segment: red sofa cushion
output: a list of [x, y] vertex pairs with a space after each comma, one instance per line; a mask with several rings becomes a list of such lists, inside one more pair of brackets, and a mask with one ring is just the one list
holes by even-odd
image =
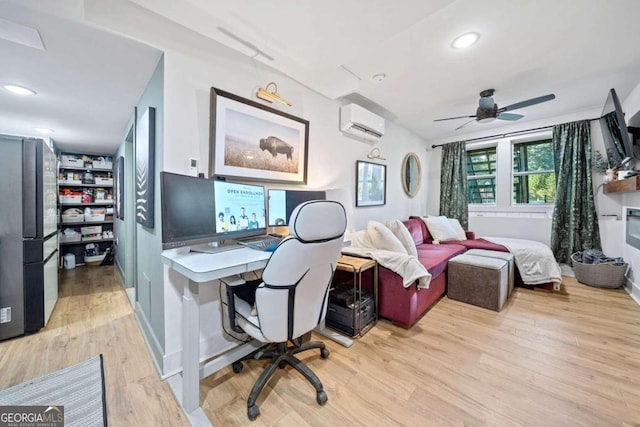
[[466, 251], [467, 249], [462, 245], [451, 244], [443, 245], [424, 244], [417, 247], [418, 257], [419, 261], [423, 264], [432, 276], [432, 278], [435, 278], [446, 270], [448, 261], [449, 259]]
[[424, 224], [423, 221], [416, 219], [410, 219], [403, 222], [410, 234], [416, 246], [422, 245], [424, 242], [424, 235], [423, 228], [420, 223]]
[[463, 241], [440, 242], [441, 244], [450, 245], [452, 244], [457, 245], [461, 245], [468, 249], [481, 249], [488, 250], [506, 252], [510, 252], [506, 247], [489, 241], [481, 238], [476, 239], [471, 239]]
[[426, 225], [420, 216], [410, 216], [408, 221], [412, 220], [417, 222], [420, 227], [422, 231], [423, 239], [422, 243], [430, 243], [432, 242], [432, 238], [426, 226]]

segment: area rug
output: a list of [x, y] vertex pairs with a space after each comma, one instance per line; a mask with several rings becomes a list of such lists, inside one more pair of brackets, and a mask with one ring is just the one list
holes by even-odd
[[0, 406], [37, 406], [58, 407], [63, 407], [64, 421], [64, 427], [77, 426], [107, 426], [106, 408], [104, 384], [104, 375], [102, 354], [86, 361], [45, 375], [0, 391]]

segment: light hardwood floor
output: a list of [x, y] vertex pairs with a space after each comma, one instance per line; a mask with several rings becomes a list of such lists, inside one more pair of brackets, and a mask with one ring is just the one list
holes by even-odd
[[[246, 396], [265, 362], [251, 360], [237, 376], [229, 367], [201, 381], [200, 392], [201, 405], [215, 426], [423, 426], [427, 425], [640, 426], [640, 308], [624, 291], [589, 288], [565, 276], [565, 292], [554, 293], [517, 288], [500, 314], [443, 298], [409, 331], [383, 320], [348, 349], [326, 340], [332, 356], [323, 361], [315, 351], [299, 355], [322, 379], [329, 398], [324, 408], [316, 405], [314, 389], [290, 367], [276, 372], [258, 401], [262, 415], [252, 423], [246, 417]], [[49, 326], [38, 334], [0, 343], [0, 389], [80, 361], [99, 353], [104, 353], [109, 424], [115, 426], [178, 426], [187, 424], [166, 384], [158, 379], [134, 320], [133, 312], [112, 268], [80, 268], [64, 273], [59, 301]]]

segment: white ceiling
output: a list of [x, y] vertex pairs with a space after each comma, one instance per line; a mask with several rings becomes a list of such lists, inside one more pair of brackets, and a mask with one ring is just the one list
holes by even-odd
[[[501, 106], [554, 92], [556, 100], [515, 111], [526, 116], [517, 123], [525, 125], [561, 115], [601, 108], [610, 87], [614, 87], [623, 100], [640, 81], [640, 40], [636, 18], [640, 15], [640, 0], [543, 0], [529, 1], [495, 0], [407, 0], [393, 2], [386, 0], [233, 0], [119, 0], [109, 2], [109, 13], [117, 13], [117, 5], [134, 4], [147, 10], [150, 16], [161, 16], [264, 63], [331, 99], [363, 97], [387, 110], [401, 124], [430, 141], [461, 136], [463, 131], [454, 131], [465, 119], [435, 123], [433, 119], [475, 114], [480, 90], [495, 88], [494, 100]], [[68, 122], [83, 125], [95, 116], [96, 97], [105, 96], [107, 103], [99, 113], [104, 123], [91, 125], [94, 139], [101, 134], [106, 142], [117, 133], [119, 143], [131, 109], [150, 75], [159, 52], [107, 34], [86, 42], [80, 25], [56, 26], [34, 12], [20, 16], [19, 24], [32, 19], [41, 29], [55, 74], [40, 72], [34, 77], [52, 79], [61, 90], [69, 82], [87, 83], [75, 89], [73, 103], [42, 106], [40, 118], [68, 116]], [[20, 58], [13, 74], [26, 77], [38, 58], [32, 48], [9, 46], [0, 39], [0, 54], [4, 59], [7, 48]], [[478, 43], [467, 50], [453, 50], [450, 45], [455, 36], [474, 30], [482, 35]], [[27, 107], [6, 120], [6, 95], [0, 95], [0, 130], [6, 122], [20, 122]], [[473, 123], [463, 129], [466, 134], [512, 124], [498, 121], [488, 124]], [[32, 7], [55, 9], [51, 4], [84, 4], [81, 0], [51, 0], [47, 2], [29, 1]], [[76, 44], [73, 48], [49, 49], [56, 37]], [[385, 73], [387, 77], [382, 83], [370, 80], [375, 73]], [[6, 18], [11, 8], [0, 2], [0, 17]], [[116, 99], [117, 88], [131, 96], [126, 100]], [[60, 144], [73, 138], [55, 134]], [[59, 103], [70, 95], [55, 93]], [[94, 93], [101, 87], [108, 96]], [[86, 142], [99, 142], [85, 134]], [[2, 66], [0, 81], [7, 80]], [[103, 42], [110, 58], [100, 48]], [[132, 69], [119, 64], [136, 64]], [[97, 0], [86, 0], [95, 7]]]
[[[37, 96], [18, 97], [0, 88], [0, 132], [29, 136], [40, 136], [32, 128], [41, 127], [53, 129], [54, 133], [50, 135], [62, 150], [95, 153], [115, 153], [125, 136], [127, 124], [133, 116], [133, 111], [160, 58], [161, 52], [136, 42], [95, 29], [61, 17], [26, 8], [23, 2], [5, 1], [0, 2], [0, 17], [38, 30], [45, 46], [45, 51], [0, 39], [0, 82], [21, 84], [37, 91]], [[55, 7], [53, 3], [72, 5], [78, 2], [56, 1], [47, 2], [24, 2], [34, 4], [41, 3], [45, 7]]]

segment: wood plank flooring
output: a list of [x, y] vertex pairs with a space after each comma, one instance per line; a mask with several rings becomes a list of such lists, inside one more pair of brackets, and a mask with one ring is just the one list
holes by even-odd
[[[201, 381], [200, 402], [214, 426], [428, 426], [432, 425], [551, 426], [640, 426], [640, 307], [623, 291], [590, 288], [564, 277], [565, 292], [555, 293], [517, 288], [503, 310], [498, 313], [443, 298], [409, 331], [383, 320], [348, 349], [325, 339], [332, 356], [323, 361], [315, 351], [299, 355], [322, 380], [329, 399], [324, 407], [316, 405], [314, 389], [292, 368], [277, 371], [258, 400], [262, 415], [253, 423], [246, 418], [246, 397], [265, 362], [251, 360], [237, 376], [229, 367]], [[133, 312], [112, 268], [78, 268], [64, 274], [59, 301], [49, 326], [38, 334], [0, 343], [0, 389], [100, 354], [104, 353], [109, 425], [137, 426], [188, 425], [165, 382], [159, 381], [134, 320]]]
[[178, 406], [167, 384], [160, 381], [137, 326], [132, 309], [115, 271], [112, 267], [81, 267], [71, 270], [65, 270], [61, 276], [59, 298], [51, 318], [46, 328], [35, 334], [0, 342], [0, 390], [8, 387], [85, 360], [103, 353], [108, 426], [175, 426], [188, 425], [186, 418]]

